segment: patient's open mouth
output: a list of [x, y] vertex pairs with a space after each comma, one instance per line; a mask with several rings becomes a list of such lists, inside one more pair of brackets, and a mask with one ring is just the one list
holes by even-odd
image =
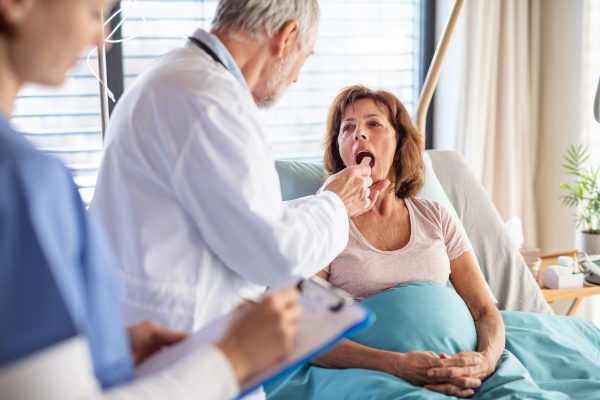
[[364, 150], [360, 150], [357, 154], [356, 157], [356, 161], [357, 165], [360, 165], [362, 161], [365, 157], [367, 157], [371, 158], [369, 165], [372, 169], [373, 168], [375, 163], [375, 157], [368, 151]]

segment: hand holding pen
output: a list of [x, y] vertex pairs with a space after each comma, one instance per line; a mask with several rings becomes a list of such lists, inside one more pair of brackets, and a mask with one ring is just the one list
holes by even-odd
[[236, 318], [223, 339], [217, 345], [230, 361], [240, 384], [245, 382], [264, 371], [289, 354], [293, 348], [293, 342], [298, 330], [298, 324], [302, 317], [304, 310], [298, 303], [300, 293], [294, 287], [260, 296], [255, 295], [251, 296], [245, 291], [243, 296], [251, 301], [241, 305], [239, 309], [240, 315]]

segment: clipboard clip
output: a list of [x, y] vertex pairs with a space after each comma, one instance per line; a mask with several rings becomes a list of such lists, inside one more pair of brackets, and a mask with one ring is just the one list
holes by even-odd
[[345, 305], [352, 305], [354, 301], [351, 295], [345, 291], [318, 277], [315, 276], [309, 279], [301, 279], [296, 286], [299, 291], [305, 296], [319, 303], [324, 307], [333, 312], [337, 312]]

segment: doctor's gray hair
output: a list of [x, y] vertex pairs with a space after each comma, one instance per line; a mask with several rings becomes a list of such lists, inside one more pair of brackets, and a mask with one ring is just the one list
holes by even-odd
[[220, 0], [217, 7], [216, 15], [212, 22], [212, 30], [234, 34], [241, 31], [247, 32], [251, 36], [261, 40], [266, 34], [270, 39], [287, 24], [292, 21], [299, 21], [299, 31], [297, 37], [297, 41], [300, 51], [316, 40], [320, 18], [319, 6], [316, 0]]

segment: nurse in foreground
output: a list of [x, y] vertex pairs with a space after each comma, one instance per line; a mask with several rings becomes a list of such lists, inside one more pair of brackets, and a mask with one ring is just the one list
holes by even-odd
[[105, 236], [92, 216], [87, 214], [69, 173], [59, 162], [39, 152], [9, 126], [7, 120], [12, 112], [17, 93], [24, 82], [59, 85], [86, 45], [101, 45], [103, 40], [101, 10], [109, 5], [106, 0], [0, 0], [0, 396], [3, 400], [20, 399], [165, 399], [229, 399], [238, 395], [240, 384], [263, 371], [290, 351], [302, 310], [297, 303], [299, 294], [294, 290], [283, 291], [264, 298], [260, 304], [243, 306], [240, 316], [219, 343], [156, 376], [134, 382], [133, 366], [166, 345], [182, 340], [185, 336], [146, 321], [124, 328], [114, 262]]

